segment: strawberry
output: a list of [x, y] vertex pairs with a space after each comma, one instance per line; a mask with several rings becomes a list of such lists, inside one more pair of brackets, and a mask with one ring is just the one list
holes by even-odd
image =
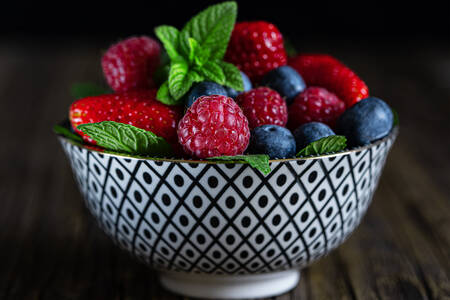
[[70, 106], [69, 117], [70, 121], [75, 131], [82, 136], [84, 140], [90, 143], [95, 144], [89, 137], [76, 128], [79, 124], [92, 123], [106, 121], [114, 121], [129, 124], [152, 132], [159, 136], [164, 137], [170, 144], [176, 144], [177, 139], [177, 135], [176, 131], [178, 122], [181, 117], [181, 112], [179, 108], [165, 105], [156, 100], [156, 90], [148, 90], [144, 91], [135, 91], [122, 93], [88, 97], [77, 100]]
[[367, 86], [354, 72], [332, 56], [321, 54], [302, 54], [289, 59], [289, 65], [298, 71], [308, 86], [320, 86], [337, 95], [339, 99], [343, 100], [345, 102], [347, 107], [349, 107], [361, 100], [368, 97], [369, 91]]
[[145, 89], [152, 87], [153, 83], [152, 76], [160, 62], [160, 44], [155, 40], [145, 36], [141, 37], [132, 37], [122, 41], [110, 47], [103, 56], [101, 62], [104, 74], [107, 81], [111, 88], [116, 92], [122, 92], [134, 90]]
[[283, 39], [279, 30], [272, 24], [262, 21], [257, 21], [253, 22], [244, 22], [236, 23], [232, 33], [225, 57], [225, 60], [236, 65], [242, 71], [254, 82], [257, 82], [269, 71], [287, 63], [287, 56], [284, 47]]

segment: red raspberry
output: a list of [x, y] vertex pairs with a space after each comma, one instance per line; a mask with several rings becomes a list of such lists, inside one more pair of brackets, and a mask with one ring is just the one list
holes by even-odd
[[289, 121], [288, 126], [291, 130], [295, 130], [299, 126], [305, 123], [314, 122], [321, 122], [333, 127], [337, 119], [345, 110], [345, 103], [339, 99], [336, 95], [323, 88], [317, 87], [310, 87], [306, 89], [295, 98], [293, 103], [289, 108]]
[[348, 108], [357, 102], [369, 96], [369, 91], [367, 85], [350, 69], [336, 59], [331, 56], [323, 54], [303, 54], [289, 59], [289, 65], [298, 71], [306, 82], [307, 86], [321, 86], [336, 94], [341, 99], [345, 102]]
[[143, 36], [141, 37], [132, 37], [111, 46], [103, 56], [101, 63], [106, 80], [112, 89], [117, 92], [122, 92], [134, 90], [145, 89], [152, 87], [153, 83], [152, 77], [154, 72], [159, 65], [160, 61], [160, 46], [157, 41], [148, 37]]
[[253, 22], [241, 22], [236, 24], [232, 33], [225, 57], [225, 60], [236, 65], [242, 71], [254, 82], [258, 82], [264, 74], [271, 70], [284, 65], [287, 63], [287, 56], [285, 50], [282, 36], [278, 29], [272, 24], [262, 21], [257, 21]]
[[250, 132], [248, 125], [248, 121], [239, 107], [231, 98], [220, 95], [214, 95], [210, 96], [203, 96], [197, 99], [188, 110], [179, 123], [178, 128], [178, 140], [187, 154], [200, 158], [228, 155], [231, 156], [242, 154], [247, 147], [249, 142]]
[[148, 90], [146, 91], [135, 91], [117, 94], [113, 94], [89, 97], [77, 100], [71, 105], [69, 113], [69, 118], [74, 129], [78, 133], [88, 142], [96, 144], [91, 139], [80, 131], [76, 129], [78, 125], [88, 123], [93, 123], [105, 121], [114, 121], [129, 124], [152, 132], [159, 136], [164, 137], [170, 144], [177, 144], [177, 138], [176, 129], [177, 123], [181, 117], [181, 112], [179, 108], [165, 105], [156, 100], [156, 90]]
[[267, 87], [259, 87], [238, 95], [236, 101], [241, 107], [248, 120], [250, 129], [267, 124], [271, 124], [285, 127], [288, 117], [287, 106], [285, 100], [275, 91]]

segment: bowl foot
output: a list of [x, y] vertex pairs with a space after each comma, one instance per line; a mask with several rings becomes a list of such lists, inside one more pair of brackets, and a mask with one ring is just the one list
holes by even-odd
[[226, 299], [249, 298], [259, 298], [275, 296], [287, 292], [292, 289], [298, 284], [300, 277], [300, 270], [288, 270], [279, 272], [249, 275], [220, 275], [198, 274], [185, 273], [165, 272], [160, 272], [160, 281], [162, 286], [170, 291], [181, 295], [199, 298], [215, 298]]

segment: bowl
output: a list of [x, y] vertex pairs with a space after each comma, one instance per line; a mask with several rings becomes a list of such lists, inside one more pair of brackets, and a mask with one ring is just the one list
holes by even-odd
[[181, 295], [204, 298], [249, 298], [268, 297], [284, 293], [296, 286], [300, 277], [299, 271], [340, 245], [353, 231], [360, 222], [371, 201], [389, 151], [399, 131], [395, 128], [388, 136], [370, 145], [334, 154], [307, 158], [270, 160], [272, 171], [266, 176], [246, 164], [232, 164], [191, 160], [149, 159], [99, 152], [62, 137], [58, 137], [72, 167], [74, 175], [87, 206], [102, 228], [116, 244], [152, 268], [159, 271], [160, 282], [166, 289]]

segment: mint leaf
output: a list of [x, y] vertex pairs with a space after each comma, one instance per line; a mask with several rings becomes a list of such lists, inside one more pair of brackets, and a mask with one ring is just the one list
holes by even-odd
[[111, 121], [104, 121], [104, 122], [84, 124], [78, 126], [77, 128], [97, 142], [97, 145], [109, 150], [134, 154], [157, 155], [166, 156], [171, 154], [171, 146], [161, 137], [159, 137], [153, 133], [130, 125]]
[[166, 25], [162, 25], [155, 28], [155, 33], [156, 35], [162, 43], [166, 51], [168, 56], [172, 59], [174, 59], [179, 56], [179, 54], [177, 50], [178, 46], [179, 31], [175, 27]]
[[73, 98], [78, 99], [79, 99], [91, 96], [95, 96], [112, 93], [111, 91], [96, 84], [92, 83], [74, 83], [71, 87], [71, 94]]
[[83, 140], [79, 135], [75, 134], [72, 132], [67, 128], [58, 124], [55, 124], [53, 128], [54, 133], [59, 134], [71, 140], [82, 143], [83, 141]]
[[198, 72], [194, 70], [190, 70], [188, 73], [189, 80], [193, 82], [192, 83], [196, 82], [200, 82], [204, 81], [204, 77], [198, 73]]
[[[192, 18], [184, 27], [181, 32], [186, 35], [186, 32], [191, 37], [198, 41], [202, 48], [209, 48], [211, 51], [211, 59], [221, 59], [224, 57], [229, 40], [236, 20], [237, 12], [237, 4], [234, 2], [226, 2], [214, 5], [207, 8]], [[181, 42], [179, 47], [187, 47], [181, 45]]]
[[157, 92], [156, 98], [162, 103], [166, 104], [167, 105], [175, 105], [179, 104], [180, 101], [177, 100], [173, 98], [170, 94], [169, 90], [168, 81], [165, 81], [160, 87]]
[[172, 61], [170, 68], [169, 75], [168, 84], [170, 95], [176, 100], [180, 99], [189, 89], [193, 82], [189, 80], [188, 73], [189, 67], [187, 61], [181, 58]]
[[244, 87], [243, 83], [242, 76], [239, 70], [235, 65], [225, 62], [224, 63], [223, 61], [218, 63], [221, 67], [223, 71], [225, 76], [225, 80], [224, 85], [225, 85], [234, 89], [237, 91], [243, 91]]
[[332, 136], [325, 137], [311, 143], [297, 153], [297, 157], [301, 156], [320, 155], [340, 151], [346, 148], [346, 142], [347, 140], [345, 136], [334, 135]]
[[190, 49], [189, 60], [192, 64], [192, 62], [199, 67], [200, 67], [204, 66], [202, 65], [207, 62], [210, 56], [210, 49], [208, 48], [202, 48], [196, 40], [192, 38], [189, 38], [189, 45]]
[[222, 85], [225, 83], [226, 78], [224, 73], [220, 65], [216, 62], [212, 61], [207, 61], [202, 67], [197, 69], [198, 72], [207, 79], [211, 81], [213, 81]]
[[397, 126], [398, 124], [399, 126], [399, 116], [396, 110], [392, 108], [391, 109], [393, 116], [393, 127]]
[[254, 168], [260, 171], [266, 175], [270, 173], [271, 169], [269, 163], [269, 155], [257, 154], [255, 155], [248, 155], [226, 156], [220, 156], [207, 158], [207, 160], [224, 161], [232, 163], [233, 162], [247, 163]]
[[284, 38], [284, 47], [286, 52], [288, 56], [289, 57], [293, 57], [297, 55], [298, 53], [294, 45], [290, 40], [285, 37]]

